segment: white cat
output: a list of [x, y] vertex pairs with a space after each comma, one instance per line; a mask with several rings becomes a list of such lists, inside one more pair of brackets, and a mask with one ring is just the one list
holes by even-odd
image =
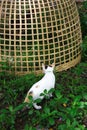
[[[33, 100], [40, 99], [38, 98], [43, 99], [44, 97], [45, 96], [41, 96], [41, 93], [45, 92], [43, 91], [45, 90], [49, 91], [50, 89], [55, 87], [55, 76], [53, 72], [55, 66], [54, 62], [53, 64], [49, 66], [45, 66], [43, 63], [42, 66], [43, 70], [45, 74], [43, 78], [39, 81], [34, 84], [30, 89], [28, 92], [26, 97], [24, 101], [25, 102], [29, 103], [29, 96], [31, 95], [33, 99]], [[34, 108], [37, 109], [41, 109], [42, 107], [37, 105], [37, 103], [33, 103]], [[47, 96], [51, 97], [53, 95], [51, 94], [47, 95]]]

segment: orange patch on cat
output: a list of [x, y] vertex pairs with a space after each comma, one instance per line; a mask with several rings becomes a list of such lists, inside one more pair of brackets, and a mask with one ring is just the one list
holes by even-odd
[[27, 97], [26, 97], [24, 101], [25, 102], [27, 102], [28, 104], [29, 100]]
[[29, 96], [33, 96], [33, 92], [29, 92], [26, 97], [24, 101], [25, 102], [29, 103]]

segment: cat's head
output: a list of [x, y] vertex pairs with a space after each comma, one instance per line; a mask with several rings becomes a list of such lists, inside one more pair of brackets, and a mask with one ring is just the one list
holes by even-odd
[[55, 65], [55, 63], [53, 63], [50, 65], [45, 65], [42, 63], [43, 72], [45, 73], [49, 72], [53, 72]]

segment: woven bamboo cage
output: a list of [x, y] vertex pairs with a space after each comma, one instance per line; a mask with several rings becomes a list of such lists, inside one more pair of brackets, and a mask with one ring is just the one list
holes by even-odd
[[0, 3], [0, 70], [13, 71], [17, 74], [24, 74], [33, 72], [37, 73], [41, 73], [41, 63], [50, 64], [55, 61], [56, 66], [56, 68], [55, 66], [56, 71], [60, 71], [65, 70], [71, 67], [76, 65], [80, 61], [81, 57], [81, 34], [79, 18], [75, 0], [1, 0]]

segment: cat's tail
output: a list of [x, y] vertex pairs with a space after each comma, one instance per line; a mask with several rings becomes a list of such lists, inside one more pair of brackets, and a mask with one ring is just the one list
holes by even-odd
[[[28, 91], [28, 92], [25, 98], [24, 103], [31, 103], [30, 102], [29, 96], [31, 96], [33, 97], [33, 91]], [[25, 110], [29, 109], [29, 105], [27, 104], [26, 105], [21, 111], [18, 111], [18, 115], [19, 114], [22, 112], [27, 111]]]
[[27, 94], [27, 96], [25, 98], [24, 102], [30, 103], [28, 102], [30, 102], [29, 97], [29, 96], [33, 96], [33, 92], [31, 91], [30, 90]]

